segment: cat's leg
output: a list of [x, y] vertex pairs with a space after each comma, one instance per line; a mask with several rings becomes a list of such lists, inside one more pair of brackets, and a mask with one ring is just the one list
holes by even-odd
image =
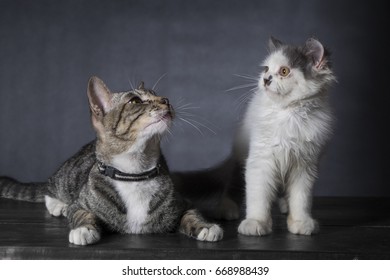
[[101, 237], [101, 229], [98, 224], [98, 220], [96, 216], [88, 211], [82, 208], [77, 205], [72, 205], [69, 209], [68, 215], [69, 223], [71, 230], [69, 234], [69, 242], [78, 245], [87, 245], [95, 243], [99, 241]]
[[287, 220], [288, 230], [292, 233], [296, 234], [309, 235], [318, 232], [319, 228], [317, 221], [312, 218], [311, 215], [312, 187], [315, 179], [314, 175], [306, 170], [301, 170], [299, 171], [295, 171], [291, 176], [289, 185], [287, 187], [288, 194], [289, 214]]
[[223, 232], [222, 228], [218, 225], [213, 223], [209, 223], [205, 221], [201, 214], [195, 209], [191, 209], [187, 211], [186, 210], [181, 219], [179, 230], [182, 233], [195, 238], [201, 241], [208, 241], [212, 242], [221, 240], [223, 237]]
[[67, 215], [67, 211], [68, 205], [65, 203], [55, 198], [45, 195], [45, 204], [47, 209], [50, 214], [57, 217], [62, 215], [66, 217]]
[[239, 207], [236, 202], [231, 199], [229, 195], [226, 191], [224, 191], [221, 198], [218, 203], [218, 204], [214, 213], [214, 217], [217, 219], [234, 220], [238, 219], [240, 214], [240, 210]]
[[246, 218], [239, 224], [238, 231], [240, 234], [254, 236], [260, 236], [268, 234], [272, 232], [271, 206], [275, 195], [276, 186], [276, 182], [274, 174], [275, 170], [275, 164], [271, 157], [248, 157], [245, 179], [246, 179]]

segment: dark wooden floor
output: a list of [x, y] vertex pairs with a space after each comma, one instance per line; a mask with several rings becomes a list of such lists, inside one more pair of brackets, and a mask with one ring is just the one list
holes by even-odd
[[238, 235], [236, 229], [239, 221], [221, 223], [225, 230], [225, 235], [222, 241], [215, 243], [207, 243], [194, 240], [179, 234], [124, 235], [114, 234], [106, 235], [98, 244], [85, 247], [74, 246], [68, 243], [68, 231], [66, 219], [51, 217], [46, 210], [44, 205], [0, 199], [0, 259], [7, 259], [390, 259], [390, 198], [315, 198], [314, 203], [313, 215], [318, 219], [321, 225], [321, 230], [319, 234], [312, 236], [299, 236], [288, 233], [285, 223], [285, 217], [274, 211], [274, 231], [271, 235], [263, 237], [251, 237]]

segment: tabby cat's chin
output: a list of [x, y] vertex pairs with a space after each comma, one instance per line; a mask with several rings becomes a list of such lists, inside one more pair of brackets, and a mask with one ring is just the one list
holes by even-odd
[[167, 131], [172, 123], [173, 120], [172, 115], [170, 112], [168, 112], [157, 118], [145, 127], [145, 131], [149, 131], [153, 134], [162, 134]]

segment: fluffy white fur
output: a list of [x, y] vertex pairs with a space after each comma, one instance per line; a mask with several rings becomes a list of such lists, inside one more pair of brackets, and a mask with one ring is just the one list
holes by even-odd
[[[270, 44], [271, 52], [264, 62], [266, 71], [261, 73], [258, 85], [258, 89], [251, 100], [245, 115], [235, 146], [236, 156], [245, 163], [246, 199], [246, 217], [239, 226], [238, 232], [245, 235], [266, 235], [272, 231], [271, 205], [279, 193], [283, 193], [284, 197], [280, 204], [282, 212], [288, 212], [287, 224], [289, 231], [295, 234], [309, 235], [318, 231], [318, 225], [311, 215], [312, 186], [316, 178], [318, 161], [322, 150], [330, 136], [332, 117], [327, 98], [327, 86], [335, 79], [328, 66], [322, 45], [317, 40], [309, 39], [304, 47], [296, 49], [308, 56], [308, 69], [294, 68], [291, 64], [291, 60], [280, 41], [271, 38]], [[290, 71], [287, 76], [280, 75], [281, 67], [288, 67]], [[303, 71], [309, 71], [309, 76]], [[271, 83], [267, 82], [271, 77]]]

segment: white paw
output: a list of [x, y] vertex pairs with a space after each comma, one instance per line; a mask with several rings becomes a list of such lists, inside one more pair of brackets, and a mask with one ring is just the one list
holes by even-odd
[[213, 242], [221, 240], [223, 237], [223, 231], [221, 227], [215, 224], [209, 228], [203, 228], [197, 237], [197, 240], [204, 241], [208, 241]]
[[270, 220], [266, 222], [253, 219], [246, 219], [241, 222], [241, 223], [238, 228], [238, 231], [240, 234], [252, 236], [261, 236], [266, 235], [272, 232], [272, 221]]
[[283, 198], [279, 198], [278, 202], [280, 211], [282, 214], [287, 214], [289, 210], [288, 203], [286, 199], [287, 198], [281, 197]]
[[97, 231], [93, 229], [89, 229], [86, 227], [79, 227], [71, 230], [69, 234], [69, 242], [74, 244], [77, 245], [86, 245], [96, 243], [99, 239], [100, 241], [100, 233]]
[[289, 217], [287, 221], [288, 229], [290, 232], [294, 234], [309, 235], [316, 233], [319, 231], [319, 226], [316, 220], [312, 219], [313, 218], [308, 218], [301, 220], [293, 220]]
[[227, 197], [224, 197], [218, 205], [214, 215], [216, 219], [233, 220], [235, 220], [239, 218], [240, 210], [238, 206], [234, 201]]
[[59, 200], [46, 195], [45, 198], [45, 204], [47, 209], [50, 214], [57, 217], [62, 215], [65, 216], [67, 215], [67, 204], [66, 204]]

